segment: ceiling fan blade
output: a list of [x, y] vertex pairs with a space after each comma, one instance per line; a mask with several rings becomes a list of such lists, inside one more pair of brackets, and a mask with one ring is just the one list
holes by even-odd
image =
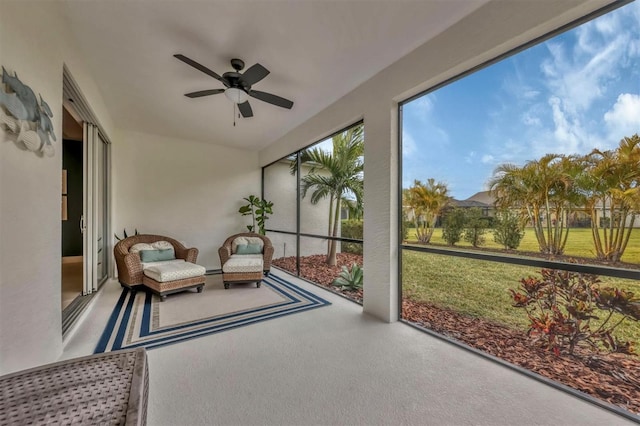
[[184, 95], [190, 98], [196, 98], [211, 95], [222, 93], [226, 90], [224, 89], [209, 89], [211, 90], [207, 90], [192, 92]]
[[246, 101], [243, 103], [238, 104], [238, 108], [243, 117], [246, 118], [253, 117], [253, 114], [252, 109], [248, 101]]
[[260, 81], [268, 75], [271, 72], [260, 64], [256, 63], [245, 71], [243, 74], [243, 80], [250, 86]]
[[252, 90], [247, 93], [251, 96], [262, 101], [284, 108], [291, 109], [293, 105], [293, 102], [284, 98], [269, 93], [258, 91]]
[[175, 54], [174, 57], [193, 67], [206, 74], [222, 82], [225, 86], [229, 86], [228, 82], [218, 74], [208, 68], [189, 58], [181, 54]]

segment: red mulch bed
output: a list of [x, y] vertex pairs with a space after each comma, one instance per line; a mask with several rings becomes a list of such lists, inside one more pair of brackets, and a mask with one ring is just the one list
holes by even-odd
[[[330, 266], [326, 264], [326, 255], [313, 255], [300, 258], [300, 276], [315, 283], [327, 288], [332, 291], [337, 292], [358, 303], [362, 304], [363, 293], [362, 289], [355, 291], [343, 291], [338, 287], [331, 284], [335, 278], [339, 276], [342, 266], [349, 268], [355, 263], [362, 267], [363, 261], [362, 255], [358, 255], [347, 253], [337, 253], [337, 266]], [[296, 275], [296, 256], [273, 259], [272, 264]]]
[[[520, 366], [585, 393], [623, 408], [633, 413], [640, 414], [640, 357], [617, 354], [594, 353], [585, 350], [577, 351], [574, 355], [564, 354], [558, 356], [533, 344], [522, 331], [513, 329], [485, 320], [468, 316], [424, 302], [418, 302], [404, 298], [401, 318], [417, 325], [457, 340], [516, 365]], [[337, 256], [338, 267], [326, 266], [324, 254], [300, 258], [301, 276], [330, 289], [336, 291], [357, 302], [362, 304], [362, 290], [355, 292], [343, 291], [330, 284], [339, 274], [343, 265], [348, 267], [355, 262], [362, 266], [362, 256], [342, 253]], [[295, 274], [295, 257], [275, 259], [272, 264]]]

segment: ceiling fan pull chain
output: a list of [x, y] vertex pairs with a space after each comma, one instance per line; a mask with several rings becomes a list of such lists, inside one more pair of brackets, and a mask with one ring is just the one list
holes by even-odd
[[235, 128], [236, 124], [235, 118], [236, 113], [235, 112], [235, 108], [236, 104], [234, 102], [233, 104], [233, 125]]

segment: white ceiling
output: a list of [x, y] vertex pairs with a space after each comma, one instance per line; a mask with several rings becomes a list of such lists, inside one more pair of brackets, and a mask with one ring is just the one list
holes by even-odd
[[[67, 14], [83, 54], [117, 126], [126, 129], [178, 138], [249, 149], [261, 149], [320, 111], [386, 67], [473, 11], [488, 0], [372, 1], [190, 1], [67, 1]], [[232, 70], [229, 60], [236, 57], [244, 60], [247, 68], [258, 61], [272, 73], [254, 85], [253, 89], [269, 92], [294, 101], [293, 109], [287, 110], [250, 98], [255, 117], [237, 120], [233, 127], [233, 104], [222, 94], [193, 99], [182, 96], [186, 92], [223, 87], [221, 83], [174, 58], [175, 53], [184, 54], [220, 74]]]

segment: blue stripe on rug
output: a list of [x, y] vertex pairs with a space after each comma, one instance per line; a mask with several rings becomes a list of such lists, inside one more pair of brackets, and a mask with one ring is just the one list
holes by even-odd
[[126, 298], [128, 291], [124, 288], [115, 307], [109, 319], [106, 327], [102, 334], [94, 353], [100, 353], [106, 351], [107, 345], [114, 327], [115, 327], [121, 308]]
[[[263, 279], [263, 284], [278, 294], [284, 300], [253, 308], [206, 317], [180, 324], [168, 325], [152, 330], [153, 303], [157, 296], [143, 292], [130, 293], [127, 289], [123, 289], [94, 352], [99, 353], [114, 350], [141, 347], [152, 349], [186, 341], [192, 339], [249, 325], [259, 322], [289, 315], [328, 305], [330, 302], [280, 277], [271, 274]], [[136, 311], [139, 316], [142, 311], [142, 318], [134, 321]], [[161, 303], [170, 303], [171, 296], [166, 301]], [[157, 309], [157, 315], [161, 315]]]

